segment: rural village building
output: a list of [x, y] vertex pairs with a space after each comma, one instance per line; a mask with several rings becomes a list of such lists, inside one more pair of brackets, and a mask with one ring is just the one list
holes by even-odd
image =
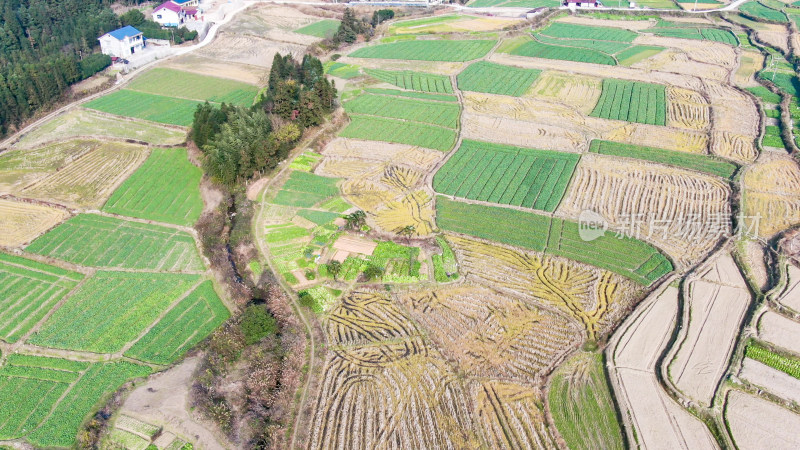
[[181, 7], [172, 1], [168, 1], [156, 7], [153, 11], [152, 15], [154, 21], [165, 27], [176, 27], [183, 23], [184, 13]]
[[595, 8], [604, 6], [597, 0], [565, 0], [563, 5], [572, 8]]
[[153, 21], [157, 22], [163, 27], [178, 27], [187, 19], [197, 19], [198, 11], [197, 7], [199, 0], [169, 0], [154, 8], [152, 15]]
[[101, 48], [102, 53], [113, 57], [122, 58], [126, 58], [137, 52], [141, 51], [146, 45], [142, 32], [131, 26], [125, 26], [125, 27], [112, 31], [98, 38]]

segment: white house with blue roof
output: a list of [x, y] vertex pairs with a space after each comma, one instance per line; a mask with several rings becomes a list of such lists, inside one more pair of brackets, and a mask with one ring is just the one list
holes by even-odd
[[98, 38], [101, 46], [102, 53], [113, 57], [126, 58], [144, 49], [146, 45], [142, 32], [131, 26], [125, 26], [125, 27], [112, 31]]

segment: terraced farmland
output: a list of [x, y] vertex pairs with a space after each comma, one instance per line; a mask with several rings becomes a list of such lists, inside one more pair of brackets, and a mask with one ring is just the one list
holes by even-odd
[[578, 355], [560, 367], [553, 378], [548, 395], [550, 408], [556, 427], [571, 449], [590, 449], [600, 447], [608, 449], [621, 449], [625, 448], [622, 438], [622, 432], [616, 418], [616, 412], [608, 381], [602, 366], [603, 362], [601, 355], [583, 354]]
[[[586, 240], [580, 237], [578, 223], [531, 213], [504, 208], [471, 204], [450, 200], [440, 196], [436, 201], [437, 223], [442, 229], [474, 236], [568, 258], [612, 271], [643, 285], [648, 286], [672, 270], [672, 263], [655, 248], [641, 241], [625, 237], [618, 239], [609, 233], [592, 240]], [[530, 230], [524, 234], [513, 231], [520, 229]]]
[[175, 301], [199, 279], [197, 275], [115, 272], [98, 272], [70, 297], [44, 324], [41, 329], [31, 337], [30, 342], [41, 346], [101, 353], [114, 353], [120, 351], [126, 343], [133, 341]]
[[0, 253], [0, 339], [10, 343], [14, 343], [27, 333], [40, 320], [73, 288], [83, 279], [83, 275], [43, 264], [27, 259], [11, 255]]
[[590, 63], [608, 65], [616, 65], [616, 60], [611, 56], [605, 53], [587, 48], [573, 47], [557, 45], [552, 45], [536, 41], [528, 41], [510, 52], [515, 55], [539, 58]]
[[412, 99], [406, 99], [368, 93], [359, 96], [343, 104], [345, 109], [349, 114], [360, 114], [398, 119], [430, 124], [453, 129], [457, 127], [460, 107], [456, 103], [434, 102]]
[[189, 162], [186, 149], [154, 149], [143, 165], [126, 180], [112, 195], [103, 207], [103, 212], [179, 225], [191, 226], [199, 217], [203, 207], [203, 203], [199, 193], [199, 187], [202, 171]]
[[592, 117], [596, 117], [655, 125], [666, 125], [666, 101], [665, 86], [656, 84], [609, 79], [603, 81], [602, 93], [598, 102], [591, 114]]
[[31, 243], [25, 251], [61, 259], [78, 264], [108, 268], [123, 268], [174, 271], [203, 271], [203, 264], [198, 254], [193, 237], [188, 233], [174, 229], [91, 214], [82, 214], [72, 218]]
[[522, 148], [469, 140], [464, 140], [458, 150], [436, 174], [433, 181], [433, 188], [439, 193], [469, 199], [530, 208], [551, 212], [555, 210], [564, 194], [571, 177], [580, 157], [576, 154]]
[[524, 94], [537, 78], [542, 71], [536, 70], [519, 68], [480, 61], [469, 66], [457, 76], [459, 89], [463, 90], [515, 96], [519, 97]]
[[308, 208], [313, 206], [338, 194], [337, 179], [324, 177], [300, 171], [293, 171], [288, 179], [272, 202], [279, 205], [291, 206]]
[[639, 34], [629, 30], [619, 28], [596, 26], [590, 26], [567, 23], [556, 22], [541, 31], [542, 34], [558, 38], [577, 39], [620, 42], [629, 43], [633, 41]]
[[322, 38], [330, 38], [335, 34], [339, 27], [341, 22], [339, 20], [331, 19], [324, 19], [294, 30], [294, 32]]
[[259, 90], [256, 86], [228, 79], [206, 76], [178, 70], [165, 68], [154, 68], [137, 77], [125, 88], [129, 90], [176, 98], [199, 100], [207, 100], [211, 102], [232, 104], [246, 107], [251, 106]]
[[344, 137], [413, 145], [444, 151], [450, 150], [456, 142], [456, 134], [454, 130], [425, 124], [390, 119], [381, 117], [357, 116], [352, 117], [349, 125], [339, 135]]
[[201, 102], [196, 100], [182, 99], [123, 89], [88, 102], [84, 107], [116, 115], [130, 117], [168, 124], [183, 126], [191, 126], [196, 108]]
[[423, 41], [404, 41], [365, 47], [354, 51], [348, 56], [358, 58], [397, 59], [407, 60], [463, 62], [481, 58], [495, 45], [495, 41], [489, 40], [425, 40]]
[[593, 140], [590, 145], [589, 152], [605, 155], [632, 158], [680, 167], [692, 170], [696, 170], [724, 178], [731, 178], [738, 168], [735, 164], [708, 156], [641, 146], [601, 140]]
[[376, 79], [399, 87], [403, 89], [426, 92], [441, 93], [453, 94], [452, 84], [449, 77], [441, 75], [410, 71], [393, 71], [377, 69], [365, 69], [365, 73]]

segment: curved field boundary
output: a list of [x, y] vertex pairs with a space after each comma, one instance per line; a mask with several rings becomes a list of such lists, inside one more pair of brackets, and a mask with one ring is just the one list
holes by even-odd
[[551, 381], [548, 392], [548, 404], [555, 426], [570, 449], [580, 450], [584, 449], [589, 450], [600, 447], [606, 449], [621, 449], [625, 448], [609, 384], [604, 371], [602, 354], [579, 353], [578, 355], [561, 366], [555, 373]]
[[630, 30], [619, 28], [598, 26], [582, 25], [569, 23], [555, 22], [540, 32], [548, 36], [559, 38], [610, 41], [628, 43], [632, 42], [639, 34]]
[[295, 34], [296, 33], [322, 38], [330, 38], [336, 33], [339, 28], [341, 21], [333, 19], [324, 19], [310, 24], [294, 30]]
[[513, 49], [509, 54], [537, 58], [581, 62], [616, 66], [617, 62], [613, 57], [605, 53], [591, 49], [548, 44], [536, 41], [529, 41]]
[[657, 148], [600, 140], [591, 140], [589, 152], [605, 155], [630, 158], [644, 160], [702, 172], [728, 179], [738, 170], [738, 165], [709, 156], [668, 150]]
[[433, 181], [433, 187], [435, 191], [443, 194], [480, 201], [518, 206], [552, 212], [556, 209], [565, 194], [572, 175], [581, 155], [552, 151], [531, 149], [469, 140], [465, 139], [457, 151], [435, 175]]
[[349, 57], [366, 58], [413, 60], [430, 61], [461, 62], [478, 59], [486, 55], [497, 42], [493, 40], [449, 40], [445, 41], [435, 40], [426, 40], [424, 41], [404, 41], [372, 46], [359, 49], [350, 54]]
[[562, 219], [519, 210], [454, 201], [439, 195], [436, 202], [437, 225], [445, 230], [476, 236], [485, 239], [564, 257], [614, 272], [647, 287], [674, 269], [672, 263], [654, 247], [644, 242], [626, 237], [618, 238], [610, 234], [604, 234], [592, 240], [583, 240], [578, 223]]

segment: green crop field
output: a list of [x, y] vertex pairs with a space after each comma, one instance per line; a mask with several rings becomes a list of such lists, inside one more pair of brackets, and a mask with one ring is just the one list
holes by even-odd
[[251, 106], [259, 90], [257, 86], [237, 81], [166, 68], [155, 68], [135, 78], [125, 89], [170, 97], [224, 103], [229, 103], [241, 106]]
[[104, 212], [174, 224], [192, 226], [202, 213], [203, 204], [199, 191], [199, 187], [202, 171], [188, 160], [187, 151], [183, 147], [173, 149], [153, 149], [149, 157], [112, 195], [103, 207]]
[[[90, 363], [80, 363], [62, 359], [13, 354], [9, 356], [8, 361], [0, 369], [0, 417], [4, 418], [0, 424], [0, 439], [7, 440], [23, 437], [37, 427], [45, 418], [74, 381], [89, 367]], [[77, 435], [77, 428], [72, 435]], [[82, 411], [83, 415], [89, 411]]]
[[510, 53], [514, 55], [539, 58], [570, 61], [591, 63], [609, 65], [616, 65], [615, 59], [610, 55], [590, 49], [547, 44], [536, 41], [529, 41], [513, 49]]
[[548, 401], [555, 425], [569, 449], [578, 450], [600, 448], [621, 450], [625, 448], [622, 438], [622, 430], [618, 422], [610, 387], [604, 372], [602, 354], [580, 353], [559, 368], [553, 376], [548, 394]]
[[655, 27], [642, 30], [641, 32], [654, 34], [658, 36], [688, 39], [716, 41], [738, 47], [739, 41], [731, 31], [719, 28], [699, 27], [693, 24], [693, 26], [687, 26], [687, 24], [673, 23], [660, 21]]
[[636, 32], [620, 28], [605, 27], [599, 26], [589, 26], [555, 22], [540, 32], [542, 34], [556, 38], [579, 39], [605, 41], [612, 41], [630, 43], [639, 35]]
[[669, 260], [654, 247], [644, 242], [626, 237], [618, 238], [609, 232], [589, 242], [580, 237], [578, 223], [528, 212], [499, 207], [470, 204], [451, 200], [437, 195], [436, 204], [436, 221], [438, 226], [443, 229], [560, 256], [591, 265], [617, 273], [645, 286], [649, 285], [671, 271], [673, 267]]
[[25, 251], [56, 258], [83, 265], [107, 268], [122, 268], [175, 271], [203, 271], [204, 266], [198, 254], [193, 237], [185, 232], [170, 228], [90, 214], [81, 214], [70, 219], [37, 239], [27, 247]]
[[157, 95], [123, 89], [101, 97], [84, 104], [84, 107], [112, 114], [157, 122], [182, 126], [190, 126], [193, 120], [196, 107], [203, 102], [193, 100], [181, 99]]
[[323, 65], [325, 74], [345, 79], [355, 78], [361, 74], [359, 66], [346, 64], [337, 62], [329, 61]]
[[762, 145], [764, 146], [778, 148], [786, 148], [781, 135], [779, 126], [769, 125], [765, 126], [765, 130], [764, 134], [762, 138]]
[[788, 23], [789, 21], [785, 14], [781, 11], [775, 10], [755, 1], [749, 1], [738, 7], [739, 11], [756, 18], [763, 19], [775, 22]]
[[431, 124], [449, 128], [457, 128], [460, 109], [458, 103], [434, 102], [412, 99], [398, 98], [389, 96], [370, 94], [362, 94], [354, 99], [344, 103], [344, 107], [348, 114], [361, 114], [399, 119]]
[[666, 125], [666, 98], [664, 85], [613, 79], [604, 79], [600, 99], [590, 115], [596, 117], [655, 125]]
[[442, 254], [433, 254], [431, 257], [434, 270], [434, 279], [438, 282], [442, 283], [454, 280], [459, 278], [456, 256], [445, 239], [437, 236], [436, 241], [442, 250]]
[[187, 351], [204, 339], [230, 316], [228, 311], [215, 292], [211, 281], [205, 281], [190, 294], [182, 300], [125, 353], [125, 356], [143, 361], [160, 364], [169, 364], [179, 358]]
[[763, 102], [773, 104], [778, 104], [782, 101], [780, 95], [774, 93], [767, 88], [763, 86], [759, 86], [755, 87], [745, 88], [754, 95], [762, 100]]
[[795, 378], [800, 379], [800, 359], [792, 358], [775, 353], [771, 351], [767, 348], [754, 342], [747, 345], [745, 351], [745, 355], [750, 358], [758, 361], [768, 366], [785, 373]]
[[456, 142], [456, 134], [455, 130], [419, 123], [402, 121], [387, 118], [356, 115], [352, 117], [350, 123], [339, 135], [343, 137], [413, 145], [444, 151], [449, 151]]
[[0, 339], [13, 344], [23, 336], [40, 320], [82, 279], [83, 275], [43, 264], [16, 256], [0, 253]]
[[800, 95], [800, 81], [791, 68], [785, 72], [781, 71], [762, 70], [758, 74], [759, 78], [770, 81], [780, 88], [780, 90], [791, 95], [796, 96]]
[[99, 363], [80, 362], [63, 359], [28, 355], [12, 354], [0, 370], [0, 427], [0, 439], [7, 440], [25, 437], [31, 443], [39, 447], [72, 447], [81, 426], [101, 401], [130, 379], [148, 376], [152, 370], [148, 367], [127, 362]]
[[297, 215], [318, 225], [324, 225], [333, 221], [342, 215], [337, 213], [326, 211], [322, 211], [302, 209], [304, 210], [298, 210]]
[[401, 88], [416, 91], [453, 94], [453, 89], [452, 84], [449, 77], [442, 75], [430, 74], [421, 72], [407, 71], [393, 71], [377, 69], [365, 69], [365, 73], [374, 78], [387, 83], [392, 84]]
[[430, 93], [424, 92], [413, 92], [394, 89], [372, 88], [366, 88], [365, 92], [376, 94], [418, 99], [447, 102], [458, 102], [458, 97], [454, 95]]
[[483, 61], [479, 61], [469, 66], [457, 76], [457, 82], [460, 90], [515, 96], [519, 97], [524, 94], [540, 74], [541, 70], [517, 68]]
[[606, 155], [632, 158], [650, 161], [703, 172], [725, 178], [731, 178], [738, 168], [736, 164], [710, 156], [662, 149], [600, 140], [593, 140], [590, 145], [589, 152]]
[[324, 177], [306, 172], [300, 171], [293, 171], [288, 179], [271, 203], [282, 205], [308, 208], [339, 194], [339, 190], [336, 184], [339, 180], [335, 178]]
[[307, 151], [302, 154], [298, 156], [290, 163], [289, 167], [293, 170], [297, 170], [307, 172], [311, 172], [314, 167], [321, 161], [323, 157], [321, 154], [310, 151]]
[[134, 340], [195, 283], [200, 279], [198, 275], [155, 273], [111, 272], [101, 271], [85, 282], [44, 324], [28, 341], [33, 344], [48, 347], [104, 353], [113, 353], [121, 350], [124, 345]]
[[492, 40], [426, 40], [422, 41], [404, 41], [371, 46], [359, 49], [349, 55], [350, 57], [388, 59], [461, 62], [473, 60], [485, 56], [496, 43]]
[[620, 65], [628, 67], [636, 63], [656, 55], [666, 49], [665, 47], [653, 46], [646, 46], [641, 45], [637, 46], [634, 46], [620, 52], [615, 55]]
[[458, 150], [436, 174], [433, 180], [433, 187], [436, 192], [452, 196], [495, 203], [531, 208], [551, 212], [555, 210], [565, 193], [572, 175], [580, 158], [579, 154], [523, 148], [464, 139]]
[[556, 38], [544, 35], [540, 33], [534, 33], [533, 35], [536, 40], [542, 43], [558, 46], [582, 48], [596, 50], [609, 55], [631, 48], [631, 44], [627, 42], [580, 39]]
[[322, 38], [330, 38], [336, 33], [341, 23], [339, 20], [331, 19], [324, 19], [319, 21], [318, 21], [297, 29], [293, 32]]
[[128, 380], [148, 376], [152, 371], [149, 367], [122, 361], [107, 363], [94, 363], [69, 390], [64, 398], [59, 401], [51, 414], [40, 427], [31, 433], [27, 438], [32, 444], [42, 447], [69, 447], [73, 445], [81, 425], [97, 405]]

